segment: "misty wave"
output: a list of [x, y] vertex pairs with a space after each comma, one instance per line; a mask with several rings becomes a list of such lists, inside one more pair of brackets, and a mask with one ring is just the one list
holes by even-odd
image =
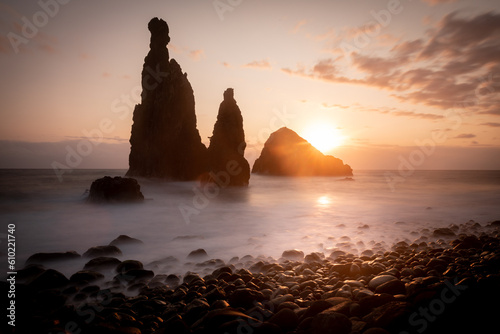
[[[39, 252], [59, 252], [73, 250], [82, 254], [91, 246], [105, 245], [122, 234], [143, 240], [144, 246], [123, 246], [121, 260], [135, 259], [147, 264], [156, 263], [155, 269], [171, 273], [183, 274], [186, 270], [187, 256], [192, 250], [204, 248], [210, 257], [226, 261], [247, 255], [279, 258], [284, 250], [297, 248], [307, 252], [342, 250], [358, 254], [376, 244], [386, 247], [403, 240], [411, 242], [426, 234], [424, 230], [463, 223], [471, 219], [483, 224], [500, 218], [500, 171], [418, 171], [401, 183], [394, 192], [389, 188], [383, 171], [356, 171], [353, 182], [342, 182], [342, 178], [307, 177], [301, 178], [268, 177], [252, 175], [249, 188], [230, 188], [210, 191], [193, 182], [163, 182], [155, 180], [138, 179], [146, 200], [143, 204], [123, 205], [92, 205], [85, 203], [85, 191], [94, 179], [107, 175], [124, 175], [124, 170], [77, 170], [65, 176], [64, 182], [59, 182], [51, 170], [2, 170], [0, 176], [1, 190], [0, 201], [2, 228], [5, 232], [9, 223], [16, 223], [17, 261], [19, 269], [30, 255]], [[58, 267], [64, 273], [72, 273], [82, 268], [88, 258]]]

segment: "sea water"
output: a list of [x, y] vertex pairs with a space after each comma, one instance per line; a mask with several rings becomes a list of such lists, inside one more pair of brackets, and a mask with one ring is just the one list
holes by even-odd
[[[66, 173], [60, 181], [52, 170], [0, 170], [0, 251], [2, 263], [7, 263], [7, 229], [9, 224], [15, 224], [16, 250], [16, 268], [21, 268], [29, 256], [38, 252], [60, 252], [73, 250], [82, 255], [91, 246], [106, 245], [121, 234], [143, 240], [144, 246], [122, 246], [123, 255], [119, 259], [137, 259], [146, 264], [172, 256], [178, 259], [180, 264], [187, 262], [186, 256], [195, 249], [203, 248], [210, 257], [227, 261], [236, 256], [241, 257], [248, 255], [278, 258], [285, 249], [299, 249], [307, 253], [317, 251], [326, 253], [338, 249], [357, 254], [376, 245], [389, 246], [398, 241], [411, 242], [421, 237], [423, 232], [473, 220], [483, 225], [500, 218], [500, 171], [417, 171], [391, 184], [389, 174], [384, 171], [355, 171], [353, 180], [337, 177], [312, 177], [294, 178], [251, 175], [249, 188], [215, 188], [193, 182], [168, 182], [156, 180], [138, 179], [146, 200], [139, 204], [92, 205], [85, 202], [86, 194], [93, 180], [105, 176], [123, 176], [126, 170], [76, 170]], [[68, 263], [53, 265], [67, 275], [83, 268], [88, 258]], [[181, 273], [186, 267], [178, 266], [155, 267], [155, 273]]]

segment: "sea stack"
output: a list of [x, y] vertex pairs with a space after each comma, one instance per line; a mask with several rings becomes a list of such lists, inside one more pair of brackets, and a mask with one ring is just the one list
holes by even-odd
[[308, 142], [291, 129], [284, 127], [271, 134], [265, 144], [260, 156], [255, 162], [252, 169], [252, 173], [281, 176], [352, 176], [352, 169], [349, 165], [344, 164], [342, 160], [329, 155], [325, 155], [315, 148]]
[[168, 24], [163, 20], [154, 17], [148, 24], [148, 28], [151, 33], [150, 50], [145, 59], [142, 72], [142, 88], [141, 103], [135, 106], [130, 142], [132, 148], [129, 157], [129, 169], [126, 175], [136, 177], [150, 177], [184, 181], [193, 180], [207, 170], [207, 149], [203, 144], [196, 126], [195, 104], [193, 90], [187, 78], [187, 74], [182, 72], [180, 65], [173, 59], [169, 59], [167, 45], [170, 40]]
[[234, 98], [234, 89], [228, 88], [223, 95], [224, 99], [220, 105], [216, 122], [214, 126], [213, 134], [210, 140], [210, 145], [208, 149], [210, 176], [218, 180], [217, 175], [224, 175], [229, 180], [223, 180], [224, 184], [231, 186], [248, 186], [250, 175], [250, 167], [247, 161], [244, 157], [244, 153], [246, 146], [242, 114]]

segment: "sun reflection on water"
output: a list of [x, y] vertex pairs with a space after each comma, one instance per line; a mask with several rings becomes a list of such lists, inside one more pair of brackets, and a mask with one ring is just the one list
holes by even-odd
[[322, 195], [324, 196], [319, 197], [316, 202], [318, 207], [326, 207], [330, 206], [331, 202], [332, 202], [329, 196], [327, 195]]

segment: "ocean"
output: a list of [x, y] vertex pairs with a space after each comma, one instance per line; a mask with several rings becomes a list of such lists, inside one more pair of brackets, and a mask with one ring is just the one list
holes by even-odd
[[[144, 203], [134, 204], [94, 205], [85, 202], [86, 192], [93, 180], [105, 176], [123, 176], [126, 170], [75, 170], [71, 173], [65, 173], [61, 182], [51, 170], [0, 170], [0, 251], [2, 263], [7, 264], [7, 230], [9, 224], [15, 224], [16, 252], [16, 269], [22, 268], [27, 258], [36, 252], [60, 252], [73, 250], [82, 255], [91, 246], [106, 245], [121, 234], [143, 240], [144, 246], [123, 246], [121, 260], [132, 259], [142, 261], [146, 268], [153, 266], [151, 262], [171, 257], [179, 261], [164, 261], [162, 266], [155, 265], [155, 274], [183, 274], [188, 270], [196, 271], [197, 267], [185, 258], [191, 251], [201, 248], [205, 249], [209, 256], [227, 262], [246, 255], [279, 258], [284, 250], [299, 249], [307, 253], [318, 251], [327, 254], [334, 250], [342, 250], [359, 255], [363, 250], [376, 248], [387, 249], [395, 242], [422, 240], [436, 228], [465, 223], [472, 220], [482, 225], [500, 218], [500, 171], [418, 171], [391, 184], [386, 171], [354, 171], [353, 180], [330, 177], [315, 177], [293, 178], [252, 175], [249, 188], [231, 188], [219, 189], [200, 185], [195, 182], [167, 182], [155, 180], [138, 179], [146, 199]], [[54, 263], [53, 267], [68, 275], [80, 270], [88, 259], [82, 259], [68, 263]]]

